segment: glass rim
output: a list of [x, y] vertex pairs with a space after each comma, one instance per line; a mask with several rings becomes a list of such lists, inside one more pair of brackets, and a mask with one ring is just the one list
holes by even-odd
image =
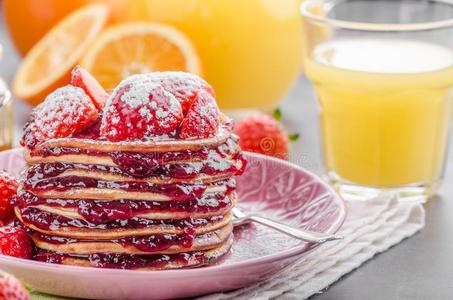
[[[310, 9], [314, 4], [318, 7], [325, 7], [330, 8], [338, 2], [346, 2], [346, 0], [327, 2], [323, 0], [304, 0], [300, 6], [300, 13], [305, 17], [313, 21], [337, 28], [360, 31], [379, 31], [386, 32], [417, 31], [421, 31], [453, 27], [453, 18], [427, 22], [413, 23], [374, 23], [350, 21], [337, 19], [319, 15], [311, 11]], [[440, 3], [452, 6], [453, 8], [453, 0], [429, 0], [432, 2]]]
[[1, 77], [0, 79], [0, 109], [1, 109], [7, 105], [12, 101], [12, 96], [10, 91], [9, 91], [5, 82]]

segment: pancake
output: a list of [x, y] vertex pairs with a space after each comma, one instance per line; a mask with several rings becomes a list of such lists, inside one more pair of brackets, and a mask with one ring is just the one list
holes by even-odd
[[[231, 135], [231, 129], [232, 125], [230, 119], [222, 114], [222, 124], [218, 129], [216, 134], [212, 137], [201, 139], [184, 140], [178, 139], [172, 139], [166, 136], [158, 137], [154, 140], [144, 141], [129, 141], [113, 142], [105, 140], [80, 138], [73, 137], [65, 138], [51, 138], [37, 145], [32, 151], [39, 151], [40, 149], [62, 147], [90, 150], [94, 150], [102, 152], [110, 152], [117, 151], [145, 153], [157, 153], [179, 151], [187, 150], [196, 151], [205, 148], [213, 148], [226, 142]], [[25, 157], [29, 156], [30, 151], [25, 150]]]
[[150, 159], [149, 155], [151, 154], [156, 165], [171, 165], [187, 163], [209, 163], [206, 159], [212, 159], [213, 161], [224, 160], [224, 161], [233, 160], [236, 156], [240, 154], [240, 147], [233, 141], [232, 145], [224, 144], [218, 148], [204, 151], [197, 155], [197, 152], [177, 152], [171, 155], [168, 152], [163, 154], [148, 153], [124, 153], [120, 152], [106, 153], [96, 151], [80, 152], [76, 148], [54, 149], [56, 148], [46, 149], [48, 153], [44, 154], [37, 154], [25, 153], [25, 158], [28, 164], [51, 163], [68, 163], [90, 165], [120, 166], [122, 156], [132, 156], [136, 161]]
[[[222, 215], [227, 213], [235, 204], [237, 200], [237, 194], [234, 192], [227, 196], [226, 195], [226, 200], [228, 200], [229, 204], [216, 210], [204, 211], [205, 212], [182, 211], [158, 210], [143, 212], [131, 213], [129, 217], [135, 217], [147, 219], [183, 219], [191, 217], [194, 218], [205, 218], [217, 215]], [[86, 219], [78, 210], [78, 208], [74, 207], [61, 207], [42, 204], [38, 205], [32, 205], [27, 207], [34, 207], [42, 211], [43, 211], [73, 219]], [[102, 202], [99, 202], [99, 205], [102, 205]]]
[[[164, 194], [141, 192], [134, 192], [122, 190], [112, 189], [88, 188], [82, 188], [80, 189], [72, 189], [64, 191], [51, 190], [43, 191], [37, 191], [27, 190], [30, 192], [39, 197], [44, 198], [77, 199], [81, 198], [88, 199], [104, 200], [108, 201], [113, 200], [120, 200], [125, 199], [134, 200], [139, 199], [149, 201], [170, 201], [175, 200]], [[204, 195], [209, 194], [224, 193], [228, 191], [228, 188], [224, 186], [218, 186], [216, 187], [208, 187], [204, 193]]]
[[[104, 224], [98, 226], [84, 222], [79, 221], [76, 223], [80, 227], [72, 226], [65, 226], [59, 225], [60, 221], [63, 217], [40, 211], [33, 211], [33, 218], [38, 221], [25, 219], [20, 208], [15, 207], [15, 213], [21, 223], [28, 228], [45, 234], [78, 239], [97, 239], [108, 240], [133, 236], [143, 236], [157, 234], [180, 234], [184, 233], [184, 226], [193, 226], [196, 234], [203, 234], [223, 227], [230, 223], [232, 216], [231, 211], [223, 216], [218, 216], [218, 221], [212, 222], [203, 222], [203, 224], [190, 224], [185, 220], [178, 222], [183, 226], [167, 225], [162, 225], [157, 222], [159, 224], [153, 225], [149, 225], [142, 227], [133, 226], [128, 228], [125, 224], [136, 218], [120, 220], [114, 224], [118, 227], [109, 227]], [[50, 216], [54, 218], [49, 221], [50, 225], [43, 226], [39, 222], [45, 220]], [[71, 224], [76, 222], [72, 219], [68, 219]], [[204, 219], [190, 219], [195, 221]]]
[[[191, 237], [186, 234], [178, 235], [156, 235], [150, 236], [126, 238], [118, 240], [84, 240], [53, 238], [52, 237], [34, 233], [30, 234], [37, 247], [45, 250], [72, 255], [83, 255], [95, 253], [118, 253], [134, 255], [159, 254], [173, 254], [183, 252], [191, 252], [210, 249], [214, 248], [225, 242], [232, 232], [232, 224], [230, 223], [223, 227], [209, 232]], [[139, 245], [135, 247], [134, 242]], [[163, 245], [161, 240], [164, 240]]]
[[220, 214], [224, 214], [235, 205], [237, 198], [237, 194], [233, 191], [229, 193], [219, 193], [211, 195], [206, 195], [199, 199], [195, 199], [186, 201], [166, 201], [126, 200], [125, 199], [108, 201], [89, 199], [60, 199], [40, 198], [30, 193], [23, 190], [19, 190], [18, 195], [14, 200], [14, 205], [20, 208], [32, 207], [48, 212], [70, 218], [83, 219], [97, 223], [93, 220], [101, 220], [101, 222], [107, 222], [116, 219], [125, 219], [133, 217], [152, 219], [181, 219], [190, 217], [195, 218], [203, 218]]
[[60, 162], [87, 164], [93, 165], [97, 164], [107, 166], [114, 166], [116, 165], [113, 161], [109, 156], [95, 156], [75, 154], [52, 156], [31, 155], [30, 150], [26, 148], [24, 150], [24, 158], [27, 163], [31, 165], [41, 163], [51, 163]]
[[132, 269], [137, 270], [157, 270], [174, 269], [199, 267], [212, 264], [220, 260], [231, 248], [234, 238], [230, 236], [227, 241], [215, 248], [205, 251], [187, 252], [170, 255], [156, 255], [146, 256], [107, 254], [94, 254], [87, 256], [73, 256], [65, 254], [52, 252], [41, 250], [35, 255], [34, 259], [39, 261], [76, 266], [104, 268]]
[[[51, 178], [77, 177], [95, 179], [105, 181], [109, 181], [126, 182], [130, 181], [135, 182], [144, 182], [165, 185], [163, 184], [184, 183], [211, 183], [228, 179], [234, 174], [229, 171], [221, 172], [215, 175], [211, 175], [199, 173], [200, 174], [190, 179], [184, 178], [156, 177], [138, 178], [109, 172], [97, 171], [93, 171], [81, 169], [71, 169]], [[231, 161], [231, 165], [235, 167], [239, 167], [243, 164], [240, 160]], [[23, 173], [23, 176], [28, 176], [27, 172], [34, 171], [29, 169], [28, 171]], [[32, 175], [40, 175], [39, 173]]]
[[230, 178], [226, 180], [213, 182], [205, 184], [201, 182], [189, 183], [156, 184], [143, 181], [107, 181], [91, 178], [70, 176], [64, 177], [52, 177], [40, 180], [33, 178], [22, 183], [19, 188], [31, 193], [41, 198], [58, 198], [69, 199], [82, 198], [103, 200], [138, 199], [153, 201], [182, 201], [192, 199], [196, 199], [208, 194], [227, 192], [234, 188], [235, 184], [234, 179]]

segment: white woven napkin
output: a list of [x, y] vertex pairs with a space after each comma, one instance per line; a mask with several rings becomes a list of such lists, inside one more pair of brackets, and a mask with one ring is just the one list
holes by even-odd
[[347, 219], [338, 233], [345, 236], [344, 240], [324, 244], [301, 258], [298, 262], [266, 281], [241, 289], [230, 292], [213, 294], [199, 298], [204, 300], [221, 299], [267, 299], [271, 298], [284, 299], [304, 299], [328, 287], [344, 275], [352, 271], [377, 254], [386, 250], [406, 238], [411, 236], [424, 227], [425, 213], [423, 206], [419, 203], [399, 202], [397, 196], [391, 195], [384, 195], [377, 198], [362, 202], [347, 202]]

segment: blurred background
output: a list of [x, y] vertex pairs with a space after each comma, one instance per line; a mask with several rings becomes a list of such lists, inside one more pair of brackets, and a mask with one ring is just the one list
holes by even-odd
[[[118, 82], [131, 74], [165, 70], [180, 70], [199, 74], [213, 86], [221, 109], [235, 115], [258, 111], [271, 115], [277, 107], [281, 127], [291, 128], [291, 132], [301, 134], [301, 138], [292, 142], [290, 147], [300, 154], [290, 159], [310, 169], [320, 168], [319, 160], [302, 150], [301, 145], [309, 142], [317, 144], [317, 132], [304, 132], [304, 119], [313, 119], [317, 112], [312, 109], [303, 109], [306, 105], [314, 107], [314, 97], [301, 76], [303, 43], [302, 38], [302, 24], [299, 12], [300, 0], [233, 0], [223, 1], [201, 0], [38, 0], [2, 0], [0, 39], [3, 49], [0, 73], [12, 90], [14, 102], [14, 131], [13, 146], [17, 145], [21, 130], [31, 108], [41, 102], [50, 91], [67, 83], [70, 71], [74, 65], [80, 64], [94, 75], [107, 91], [113, 89]], [[303, 118], [303, 112], [314, 115]]]

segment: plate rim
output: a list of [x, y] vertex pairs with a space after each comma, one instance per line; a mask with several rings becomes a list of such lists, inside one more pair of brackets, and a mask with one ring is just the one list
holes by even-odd
[[[27, 259], [13, 257], [0, 254], [0, 262], [4, 261], [18, 265], [33, 267], [33, 269], [40, 269], [44, 268], [48, 271], [54, 271], [69, 270], [72, 272], [86, 272], [107, 273], [116, 276], [120, 275], [149, 276], [155, 275], [165, 277], [165, 275], [173, 277], [176, 275], [183, 277], [202, 272], [215, 272], [248, 267], [259, 264], [278, 261], [286, 259], [302, 254], [315, 248], [318, 245], [303, 244], [305, 245], [296, 246], [280, 252], [229, 264], [224, 264], [220, 263], [198, 268], [193, 268], [169, 270], [134, 270], [106, 268], [100, 268], [76, 266], [55, 264]], [[334, 234], [340, 229], [344, 222], [347, 214], [345, 201], [338, 192], [318, 175], [302, 167], [288, 161], [268, 156], [262, 154], [243, 151], [245, 155], [264, 160], [268, 160], [285, 165], [290, 168], [294, 168], [308, 175], [308, 176], [324, 185], [330, 194], [335, 196], [334, 199], [338, 202], [340, 211], [337, 220], [324, 232], [330, 234]], [[11, 152], [23, 151], [22, 147], [1, 151], [0, 154]]]

